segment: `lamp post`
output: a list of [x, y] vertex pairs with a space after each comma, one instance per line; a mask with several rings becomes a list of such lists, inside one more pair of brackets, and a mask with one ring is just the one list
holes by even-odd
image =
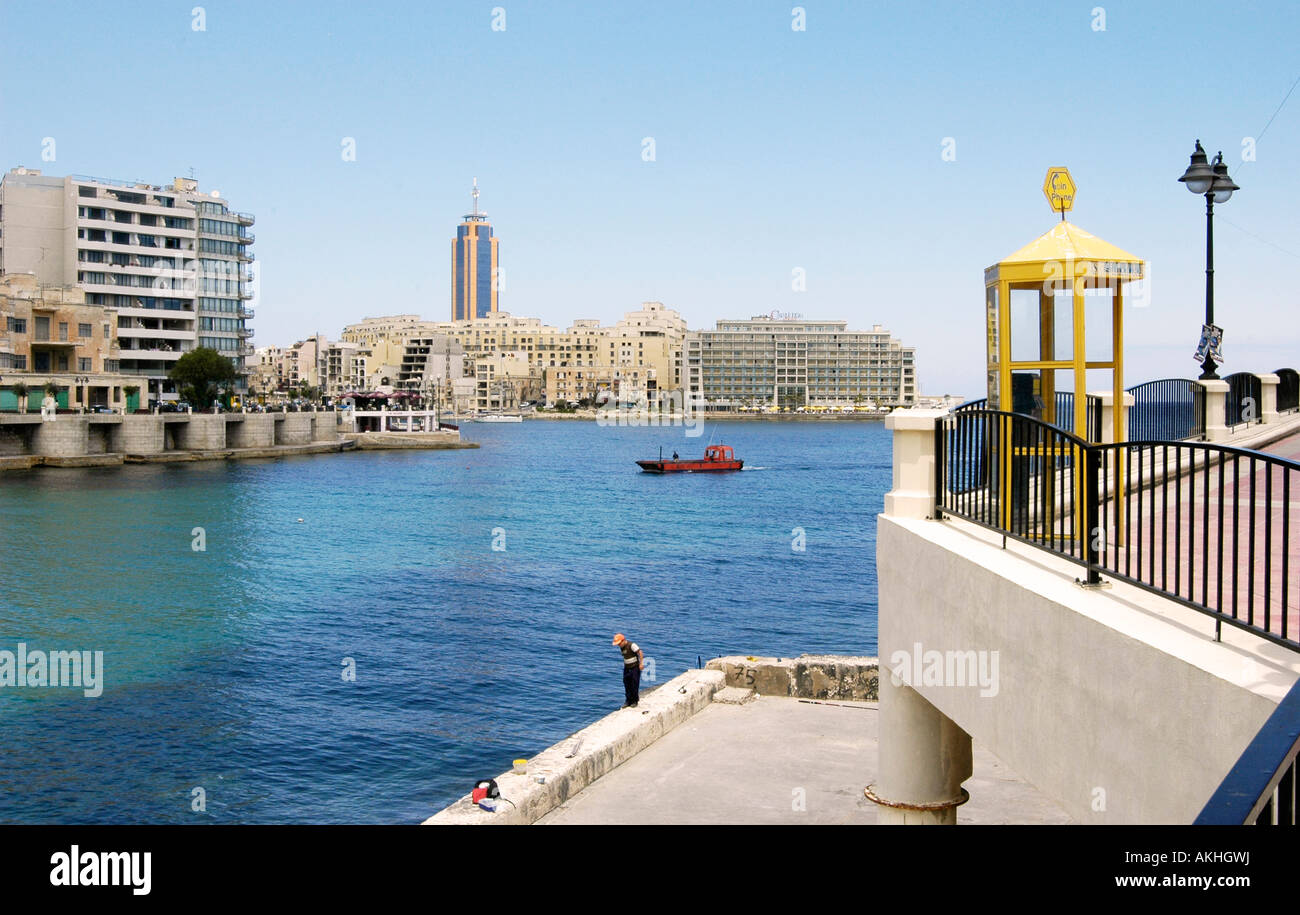
[[[1205, 195], [1207, 219], [1205, 321], [1207, 336], [1214, 324], [1213, 210], [1214, 203], [1226, 203], [1239, 188], [1229, 176], [1220, 151], [1211, 165], [1207, 160], [1207, 155], [1198, 139], [1188, 167], [1179, 179], [1192, 194]], [[1217, 379], [1216, 366], [1213, 356], [1213, 346], [1207, 346], [1201, 380]]]

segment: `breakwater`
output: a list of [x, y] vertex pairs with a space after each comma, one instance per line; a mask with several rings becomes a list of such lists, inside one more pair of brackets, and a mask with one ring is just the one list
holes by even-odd
[[286, 455], [330, 453], [348, 449], [477, 447], [461, 444], [458, 431], [372, 434], [356, 432], [354, 419], [348, 411], [318, 411], [289, 413], [63, 414], [47, 417], [37, 414], [0, 415], [0, 470], [19, 470], [42, 466], [109, 466], [127, 463], [161, 463], [179, 461], [277, 457]]

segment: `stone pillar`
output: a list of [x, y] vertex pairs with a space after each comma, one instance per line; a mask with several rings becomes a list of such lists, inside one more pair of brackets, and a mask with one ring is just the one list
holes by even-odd
[[88, 421], [83, 417], [65, 416], [56, 421], [43, 422], [34, 428], [31, 449], [33, 454], [44, 456], [61, 457], [80, 457], [88, 453]]
[[1206, 441], [1213, 442], [1226, 440], [1231, 435], [1225, 423], [1226, 396], [1229, 389], [1228, 383], [1221, 380], [1198, 380], [1194, 383], [1201, 385], [1205, 392], [1205, 431]]
[[158, 415], [126, 415], [118, 426], [112, 445], [113, 451], [128, 454], [153, 454], [160, 453], [165, 449], [164, 420]]
[[867, 797], [878, 805], [878, 823], [885, 825], [956, 825], [956, 808], [969, 798], [961, 785], [973, 772], [971, 737], [917, 692], [901, 681], [895, 686], [893, 675], [882, 670], [879, 680], [879, 769], [877, 781], [866, 790]]
[[946, 415], [947, 411], [928, 409], [903, 409], [892, 412], [885, 420], [886, 428], [893, 432], [893, 471], [892, 490], [884, 496], [884, 514], [897, 517], [930, 518], [934, 513], [935, 462], [934, 443], [935, 421]]
[[1272, 373], [1259, 374], [1255, 375], [1261, 382], [1261, 404], [1258, 405], [1259, 415], [1263, 424], [1272, 424], [1280, 421], [1280, 416], [1277, 410], [1277, 387], [1280, 382], [1279, 376]]
[[[1090, 397], [1095, 397], [1100, 400], [1101, 412], [1101, 443], [1115, 443], [1114, 402], [1113, 391], [1097, 391], [1089, 394]], [[1131, 393], [1125, 392], [1123, 396], [1123, 402], [1122, 407], [1124, 419], [1124, 429], [1128, 429], [1127, 417], [1136, 399]]]

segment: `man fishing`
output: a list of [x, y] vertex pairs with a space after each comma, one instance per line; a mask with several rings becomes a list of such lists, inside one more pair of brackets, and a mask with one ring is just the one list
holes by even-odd
[[644, 666], [644, 654], [637, 644], [628, 640], [624, 634], [618, 633], [614, 636], [612, 644], [621, 650], [623, 658], [623, 681], [625, 692], [625, 703], [622, 708], [637, 707], [639, 699], [639, 688], [641, 671]]

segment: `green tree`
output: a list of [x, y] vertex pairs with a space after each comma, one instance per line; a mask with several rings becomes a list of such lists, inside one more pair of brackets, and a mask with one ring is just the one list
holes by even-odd
[[29, 388], [25, 383], [18, 381], [13, 384], [11, 390], [17, 399], [19, 412], [22, 413], [27, 413], [28, 404]]
[[196, 408], [203, 409], [210, 407], [217, 397], [221, 386], [233, 383], [237, 377], [235, 366], [229, 358], [208, 347], [199, 347], [181, 356], [169, 373], [169, 377], [177, 386], [182, 397]]

